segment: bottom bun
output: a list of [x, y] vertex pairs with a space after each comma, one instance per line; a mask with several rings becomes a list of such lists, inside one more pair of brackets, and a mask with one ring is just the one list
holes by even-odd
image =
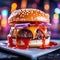
[[[29, 47], [38, 47], [42, 46], [43, 42], [42, 44], [42, 40], [30, 40], [29, 45]], [[48, 45], [50, 41], [50, 36], [49, 38], [45, 40], [45, 45]], [[14, 45], [16, 45], [16, 39], [12, 39]], [[20, 44], [23, 45], [25, 43], [21, 40]]]
[[[42, 40], [31, 40], [29, 44], [29, 47], [38, 47], [42, 46], [43, 42], [42, 44]], [[49, 38], [45, 40], [45, 45], [48, 45], [50, 41], [50, 36]]]

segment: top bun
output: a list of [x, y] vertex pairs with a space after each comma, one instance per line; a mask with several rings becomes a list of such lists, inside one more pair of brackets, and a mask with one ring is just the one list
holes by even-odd
[[49, 15], [40, 10], [36, 9], [21, 9], [17, 10], [12, 13], [11, 14], [8, 19], [8, 23], [11, 25], [16, 24], [23, 22], [23, 23], [26, 22], [48, 22], [48, 24], [50, 20], [49, 19]]

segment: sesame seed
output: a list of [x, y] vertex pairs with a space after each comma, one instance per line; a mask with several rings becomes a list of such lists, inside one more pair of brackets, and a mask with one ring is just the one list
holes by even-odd
[[31, 17], [32, 19], [34, 18], [32, 17]]
[[33, 11], [30, 12], [33, 13]]
[[34, 13], [34, 15], [35, 15], [35, 14]]
[[27, 14], [28, 16], [28, 13]]

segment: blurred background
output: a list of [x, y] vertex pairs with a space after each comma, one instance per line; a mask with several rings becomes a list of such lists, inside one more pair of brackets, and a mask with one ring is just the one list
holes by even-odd
[[28, 8], [34, 8], [39, 9], [49, 14], [50, 16], [50, 22], [52, 25], [51, 30], [52, 34], [51, 32], [51, 38], [54, 39], [60, 39], [60, 0], [1, 0], [0, 3], [0, 40], [7, 39], [7, 34], [9, 33], [10, 27], [8, 23], [6, 22], [8, 22], [8, 18], [11, 13], [17, 9]]

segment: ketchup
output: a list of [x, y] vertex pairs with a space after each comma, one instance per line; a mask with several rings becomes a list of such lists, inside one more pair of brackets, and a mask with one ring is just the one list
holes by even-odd
[[14, 46], [13, 42], [12, 37], [10, 34], [7, 36], [8, 40], [8, 45], [9, 47], [13, 47]]
[[49, 43], [47, 46], [44, 44], [43, 43], [41, 47], [39, 48], [44, 49], [50, 48], [54, 46], [57, 46], [59, 44], [56, 42], [52, 42], [54, 41], [50, 42]]
[[[30, 39], [29, 38], [25, 38], [21, 39], [21, 40], [17, 38], [16, 41], [16, 48], [22, 49], [26, 49], [29, 48], [29, 43]], [[21, 42], [22, 40], [23, 44]]]
[[[21, 39], [17, 38], [16, 41], [16, 45], [13, 44], [12, 36], [10, 35], [7, 36], [8, 40], [8, 47], [15, 47], [19, 49], [28, 49], [29, 48], [29, 44], [30, 40], [29, 38], [25, 38]], [[51, 48], [53, 46], [57, 46], [59, 44], [56, 42], [52, 42], [54, 41], [50, 42], [49, 43], [46, 47], [45, 42], [45, 38], [43, 38], [42, 43], [43, 44], [39, 47], [42, 49]], [[24, 44], [25, 45], [21, 45], [21, 40]], [[5, 44], [5, 43], [4, 42], [4, 44]]]

